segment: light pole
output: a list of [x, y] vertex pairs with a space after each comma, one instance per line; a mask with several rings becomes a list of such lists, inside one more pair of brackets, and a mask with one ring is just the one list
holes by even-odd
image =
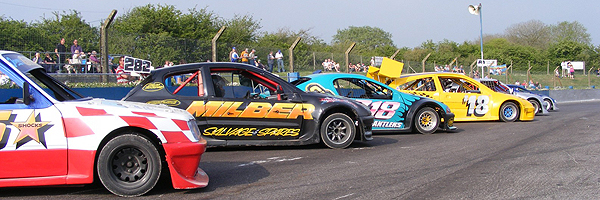
[[480, 76], [482, 76], [484, 72], [483, 69], [484, 64], [485, 64], [484, 60], [483, 51], [483, 44], [482, 19], [481, 8], [482, 6], [480, 2], [478, 6], [471, 5], [470, 4], [468, 8], [470, 13], [475, 15], [479, 15], [480, 19], [480, 44], [481, 58], [481, 62], [483, 62], [483, 64], [481, 66], [481, 72]]

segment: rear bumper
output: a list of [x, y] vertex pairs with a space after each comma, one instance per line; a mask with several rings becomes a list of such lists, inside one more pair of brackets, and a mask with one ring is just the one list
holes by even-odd
[[171, 143], [163, 144], [163, 148], [164, 148], [173, 186], [176, 189], [184, 189], [201, 188], [206, 187], [209, 181], [208, 175], [198, 166], [201, 159], [201, 155], [205, 152], [206, 146], [206, 140], [202, 139], [196, 143]]

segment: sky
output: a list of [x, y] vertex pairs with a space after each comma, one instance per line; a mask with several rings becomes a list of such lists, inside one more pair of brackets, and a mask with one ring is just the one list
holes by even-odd
[[576, 21], [582, 24], [590, 35], [594, 46], [600, 45], [600, 27], [598, 21], [600, 14], [600, 1], [590, 0], [482, 0], [478, 1], [456, 0], [311, 0], [293, 1], [271, 0], [198, 0], [98, 0], [94, 1], [70, 0], [51, 1], [45, 0], [0, 0], [0, 14], [9, 19], [33, 22], [53, 17], [53, 12], [77, 10], [85, 21], [95, 26], [99, 25], [110, 13], [113, 9], [117, 10], [117, 17], [126, 13], [133, 8], [149, 4], [172, 5], [186, 14], [189, 8], [206, 9], [225, 19], [231, 19], [236, 15], [250, 15], [262, 25], [261, 31], [275, 32], [281, 28], [287, 28], [294, 31], [310, 28], [312, 35], [320, 38], [328, 44], [337, 31], [353, 26], [357, 27], [366, 26], [377, 27], [392, 34], [392, 38], [396, 47], [417, 47], [429, 39], [436, 43], [446, 39], [455, 42], [478, 41], [480, 34], [480, 17], [468, 13], [468, 6], [482, 3], [482, 26], [484, 35], [503, 34], [510, 25], [538, 19], [548, 25], [554, 25], [563, 21], [572, 22]]

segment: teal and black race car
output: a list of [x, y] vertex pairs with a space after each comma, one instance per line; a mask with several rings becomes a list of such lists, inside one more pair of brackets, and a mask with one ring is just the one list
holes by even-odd
[[375, 118], [373, 125], [373, 132], [388, 132], [413, 131], [425, 134], [430, 134], [439, 129], [448, 131], [457, 129], [453, 125], [454, 115], [446, 105], [438, 101], [428, 98], [400, 92], [386, 85], [364, 76], [356, 74], [329, 73], [327, 74], [315, 74], [300, 78], [292, 83], [304, 91], [323, 93], [339, 96], [343, 96], [360, 102], [366, 105], [370, 108], [372, 114]]

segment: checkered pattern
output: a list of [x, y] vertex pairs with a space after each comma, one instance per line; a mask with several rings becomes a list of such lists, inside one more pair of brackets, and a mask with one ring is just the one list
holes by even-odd
[[[62, 112], [65, 123], [65, 130], [69, 146], [69, 149], [88, 150], [96, 150], [100, 142], [106, 135], [119, 128], [132, 126], [146, 129], [154, 133], [163, 143], [182, 142], [190, 141], [196, 142], [186, 122], [192, 119], [191, 115], [187, 119], [175, 112], [161, 112], [155, 113], [144, 105], [134, 104], [127, 102], [120, 102], [114, 105], [114, 102], [102, 100], [96, 100], [90, 103], [62, 103], [56, 104]], [[169, 110], [171, 108], [161, 108]]]

